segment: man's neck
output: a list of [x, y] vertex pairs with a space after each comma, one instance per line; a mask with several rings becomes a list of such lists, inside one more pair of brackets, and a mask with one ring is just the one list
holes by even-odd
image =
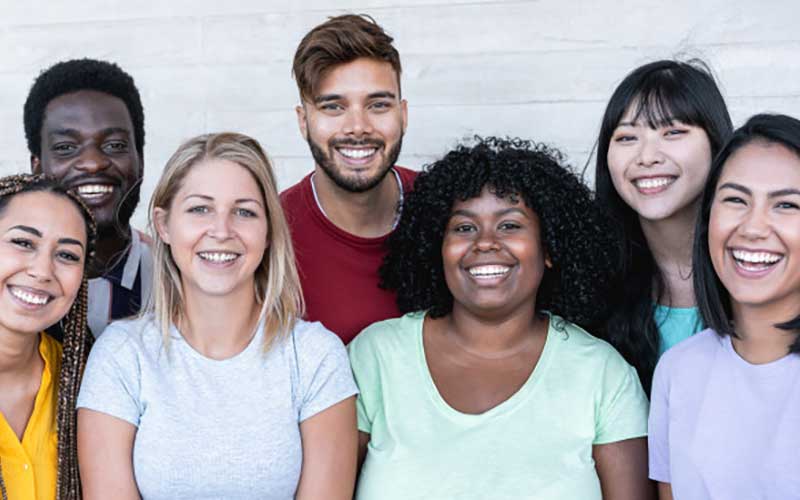
[[123, 259], [129, 248], [132, 240], [132, 229], [128, 224], [124, 231], [109, 231], [98, 236], [95, 251], [95, 255], [90, 269], [88, 274], [89, 278], [95, 278], [104, 275], [118, 263], [122, 259]]
[[339, 228], [351, 234], [365, 238], [375, 238], [388, 234], [392, 229], [395, 221], [402, 188], [393, 172], [387, 174], [379, 184], [366, 192], [354, 193], [343, 189], [336, 185], [318, 166], [311, 180], [320, 207], [328, 219]]

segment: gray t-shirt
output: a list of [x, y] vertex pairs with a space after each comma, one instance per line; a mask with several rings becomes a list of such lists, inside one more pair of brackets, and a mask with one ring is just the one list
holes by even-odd
[[195, 351], [173, 327], [168, 348], [164, 350], [161, 335], [151, 315], [140, 319], [118, 321], [109, 326], [92, 348], [76, 406], [105, 413], [127, 421], [137, 427], [133, 452], [134, 476], [143, 499], [293, 499], [303, 462], [299, 423], [321, 411], [357, 393], [344, 346], [338, 337], [318, 323], [298, 322], [292, 334], [274, 344], [267, 354], [262, 347], [263, 323], [259, 323], [257, 332], [250, 344], [240, 353], [226, 360], [212, 360]]

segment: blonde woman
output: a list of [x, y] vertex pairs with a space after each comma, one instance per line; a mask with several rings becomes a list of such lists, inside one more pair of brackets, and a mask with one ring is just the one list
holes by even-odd
[[150, 203], [155, 265], [153, 304], [138, 318], [112, 324], [92, 350], [78, 402], [78, 440], [85, 499], [192, 498], [351, 499], [356, 465], [355, 387], [341, 340], [318, 323], [303, 322], [301, 293], [289, 234], [280, 206], [269, 161], [256, 141], [240, 134], [225, 133], [197, 137], [182, 145], [167, 164]]

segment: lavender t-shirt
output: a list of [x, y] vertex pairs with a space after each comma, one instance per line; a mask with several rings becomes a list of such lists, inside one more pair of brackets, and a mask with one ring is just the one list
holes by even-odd
[[679, 344], [664, 354], [655, 370], [649, 419], [649, 478], [672, 485], [673, 498], [681, 500], [733, 499], [742, 500], [785, 500], [800, 499], [800, 354], [791, 354], [771, 363], [754, 365], [742, 359], [734, 350], [729, 337], [721, 337], [711, 330], [705, 330]]

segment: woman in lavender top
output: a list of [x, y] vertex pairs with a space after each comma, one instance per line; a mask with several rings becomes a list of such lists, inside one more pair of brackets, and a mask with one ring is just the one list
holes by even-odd
[[695, 235], [693, 260], [694, 285], [703, 321], [710, 327], [667, 352], [660, 360], [654, 376], [649, 424], [650, 478], [659, 482], [659, 498], [687, 500], [725, 499], [800, 500], [800, 297], [800, 121], [783, 115], [756, 115], [735, 133], [714, 161], [704, 195]]

